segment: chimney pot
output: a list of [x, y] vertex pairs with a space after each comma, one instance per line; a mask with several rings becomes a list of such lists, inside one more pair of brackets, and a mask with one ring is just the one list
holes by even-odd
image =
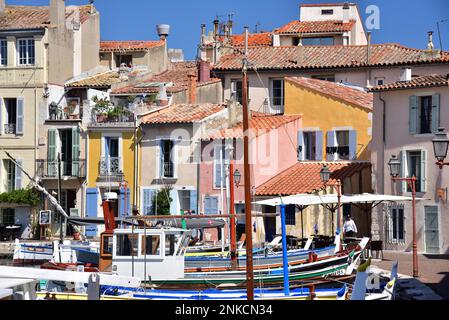
[[349, 22], [350, 7], [348, 2], [345, 2], [343, 6], [343, 22], [345, 23]]
[[189, 79], [188, 90], [189, 97], [188, 98], [189, 104], [195, 104], [196, 102], [196, 97], [197, 79], [197, 75], [194, 73], [189, 73], [188, 76]]
[[199, 81], [201, 82], [205, 82], [210, 81], [210, 65], [208, 61], [199, 60]]

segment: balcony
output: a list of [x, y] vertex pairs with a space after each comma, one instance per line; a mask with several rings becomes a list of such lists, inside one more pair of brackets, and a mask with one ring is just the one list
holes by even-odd
[[4, 124], [4, 134], [16, 134], [16, 124]]
[[49, 117], [47, 121], [81, 121], [82, 117], [81, 112], [82, 114], [82, 108], [80, 105], [74, 106], [69, 106], [65, 107], [59, 106], [54, 103], [53, 103], [48, 106], [49, 112]]
[[102, 157], [100, 161], [100, 176], [118, 176], [123, 173], [122, 172], [120, 166], [121, 168], [121, 158], [119, 157]]
[[[78, 178], [86, 178], [86, 160], [78, 160], [76, 161], [61, 161], [61, 177]], [[36, 173], [38, 177], [49, 179], [54, 179], [58, 178], [58, 164], [56, 160], [37, 160], [36, 163], [37, 172]]]

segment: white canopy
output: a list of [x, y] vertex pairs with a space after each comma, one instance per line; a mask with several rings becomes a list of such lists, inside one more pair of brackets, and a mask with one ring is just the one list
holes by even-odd
[[[338, 196], [335, 194], [321, 195], [301, 194], [297, 195], [284, 197], [278, 197], [270, 199], [254, 202], [255, 204], [271, 206], [278, 206], [282, 204], [289, 205], [308, 206], [313, 205], [338, 204]], [[372, 194], [364, 193], [366, 194], [352, 195], [343, 195], [341, 198], [341, 204], [354, 203], [365, 203], [378, 204], [384, 202], [398, 202], [413, 201], [412, 197], [397, 196], [389, 195]], [[416, 200], [427, 200], [423, 198], [416, 198]]]

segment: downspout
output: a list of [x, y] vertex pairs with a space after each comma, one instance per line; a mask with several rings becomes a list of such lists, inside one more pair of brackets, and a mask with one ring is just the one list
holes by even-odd
[[382, 98], [382, 94], [380, 91], [379, 96], [379, 100], [382, 101], [383, 106], [382, 107], [382, 192], [383, 194], [385, 189], [384, 185], [385, 181], [384, 172], [385, 153], [386, 141], [386, 127], [385, 129], [386, 121], [386, 101]]

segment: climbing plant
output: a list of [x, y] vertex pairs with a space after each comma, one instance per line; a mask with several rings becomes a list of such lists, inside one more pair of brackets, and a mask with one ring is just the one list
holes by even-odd
[[36, 206], [39, 204], [40, 200], [38, 193], [35, 190], [31, 189], [18, 189], [20, 190], [15, 190], [10, 192], [2, 193], [0, 195], [0, 203], [8, 203], [25, 205]]

